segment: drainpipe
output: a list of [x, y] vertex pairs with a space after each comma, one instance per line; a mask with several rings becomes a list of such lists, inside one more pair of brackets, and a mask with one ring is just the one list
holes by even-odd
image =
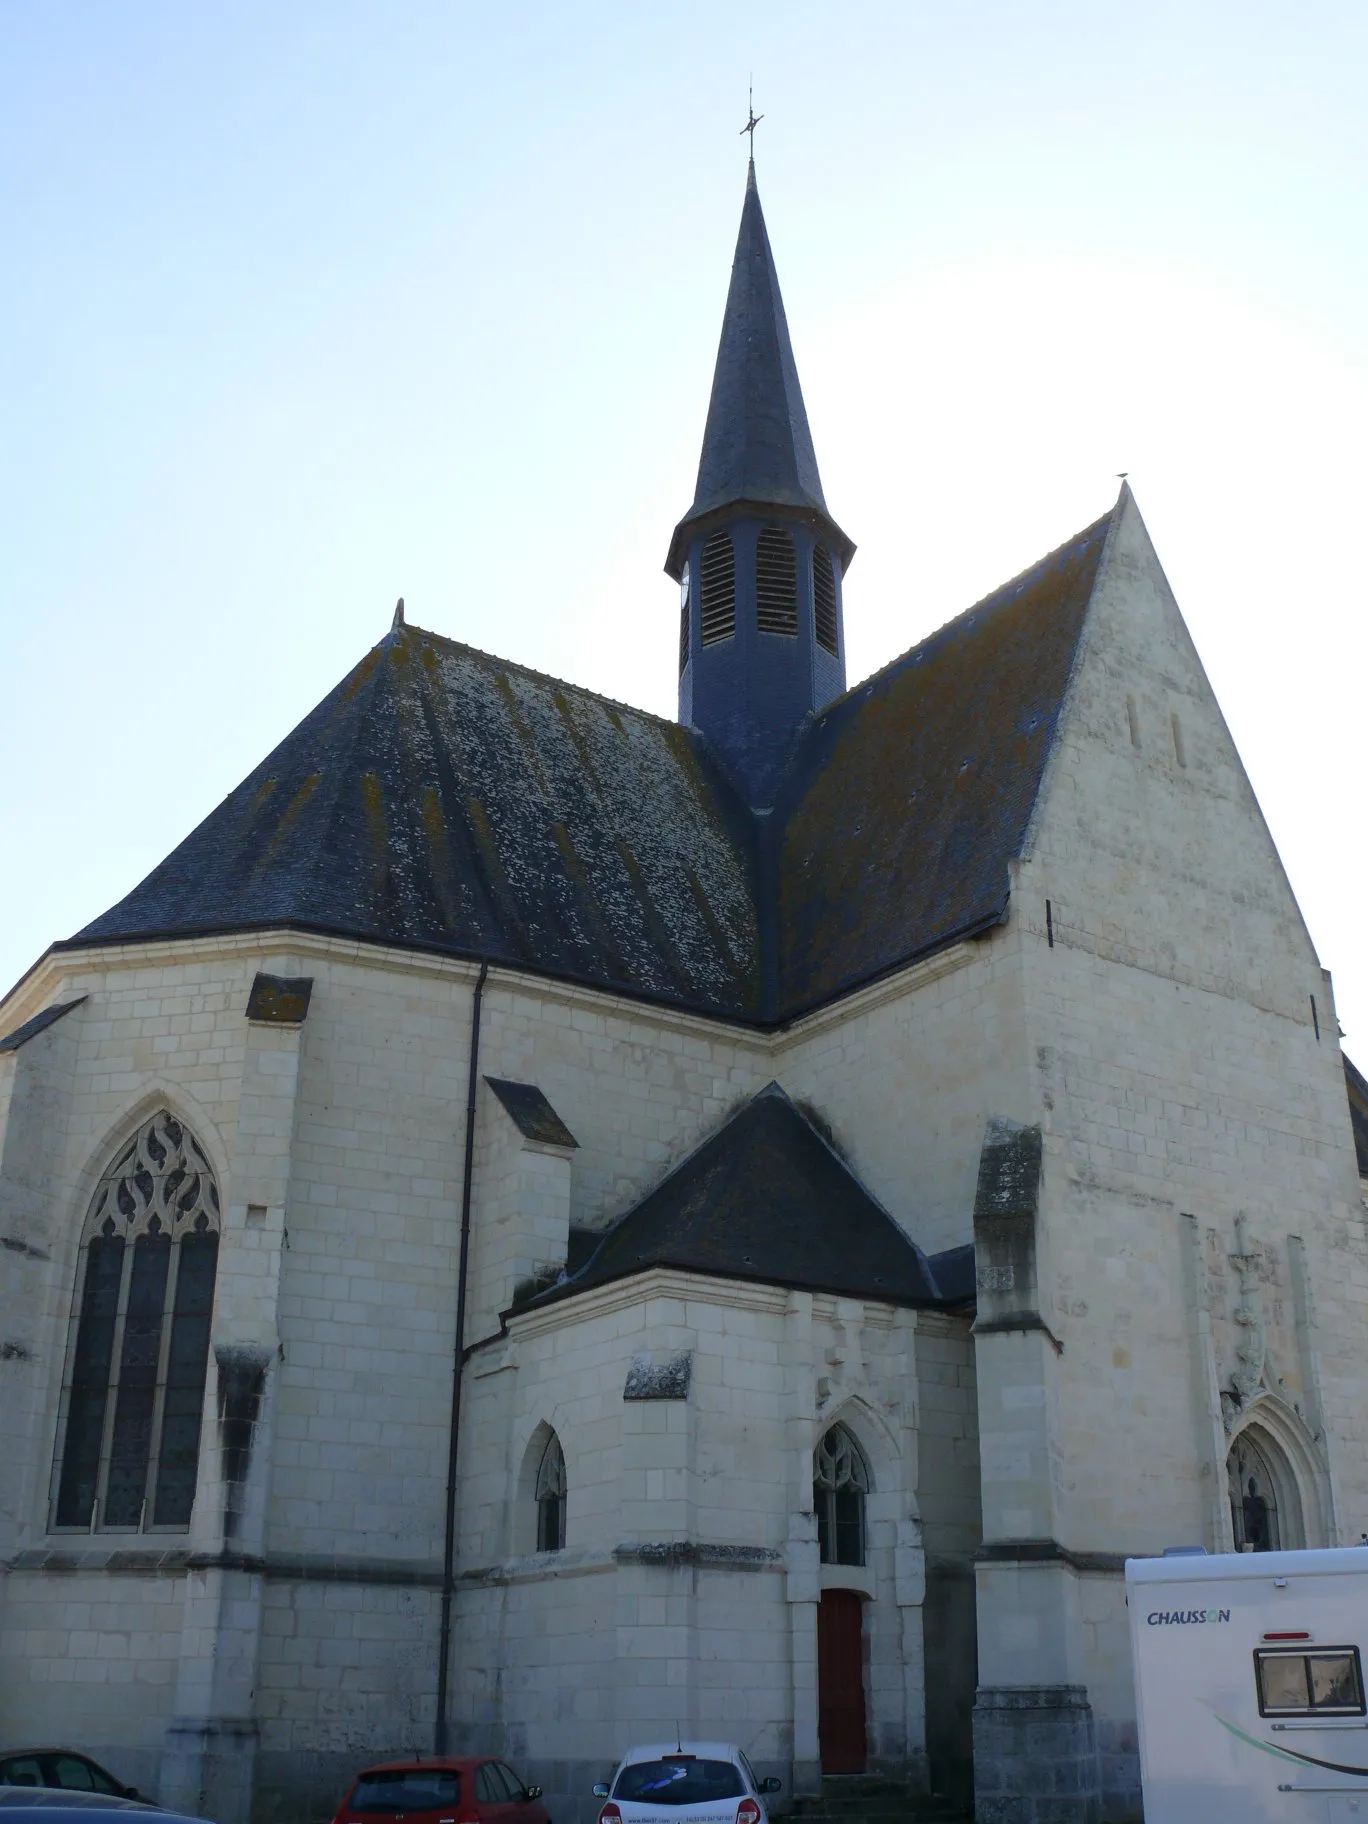
[[467, 1094], [459, 1256], [456, 1295], [456, 1313], [447, 1473], [434, 1741], [435, 1756], [447, 1754], [449, 1684], [456, 1531], [457, 1470], [471, 1217], [473, 1153], [482, 1004], [489, 966], [487, 957], [482, 961], [473, 999]]

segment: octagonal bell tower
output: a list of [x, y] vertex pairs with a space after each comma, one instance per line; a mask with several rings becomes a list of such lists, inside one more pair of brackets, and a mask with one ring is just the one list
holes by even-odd
[[681, 585], [679, 719], [704, 733], [754, 807], [768, 805], [803, 720], [845, 690], [842, 582], [855, 547], [829, 514], [825, 502], [751, 160], [693, 502], [674, 532], [665, 568]]

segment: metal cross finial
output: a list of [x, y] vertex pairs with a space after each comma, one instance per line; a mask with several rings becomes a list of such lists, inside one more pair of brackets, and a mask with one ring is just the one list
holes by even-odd
[[753, 85], [748, 85], [748, 120], [745, 126], [740, 130], [742, 134], [750, 134], [750, 157], [753, 163], [754, 143], [754, 132], [756, 127], [765, 116], [755, 116], [753, 108]]

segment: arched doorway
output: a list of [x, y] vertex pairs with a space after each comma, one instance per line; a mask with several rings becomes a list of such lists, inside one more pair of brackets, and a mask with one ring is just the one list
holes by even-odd
[[[818, 1721], [822, 1772], [853, 1774], [865, 1772], [868, 1728], [865, 1696], [863, 1595], [854, 1588], [830, 1587], [822, 1590], [818, 1611]], [[869, 1466], [854, 1436], [843, 1424], [829, 1427], [813, 1456], [813, 1503], [818, 1523], [819, 1558], [823, 1565], [863, 1566], [866, 1561], [866, 1497], [870, 1488]]]
[[1232, 1443], [1228, 1458], [1228, 1483], [1233, 1539], [1236, 1550], [1257, 1552], [1299, 1548], [1305, 1543], [1305, 1532], [1296, 1480], [1281, 1449], [1263, 1430], [1250, 1425]]

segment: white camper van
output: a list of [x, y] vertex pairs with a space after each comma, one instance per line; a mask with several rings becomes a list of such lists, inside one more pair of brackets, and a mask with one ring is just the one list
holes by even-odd
[[1145, 1824], [1368, 1824], [1368, 1730], [1364, 1659], [1368, 1652], [1368, 1547], [1222, 1555], [1188, 1554], [1127, 1561], [1125, 1572], [1136, 1690]]

